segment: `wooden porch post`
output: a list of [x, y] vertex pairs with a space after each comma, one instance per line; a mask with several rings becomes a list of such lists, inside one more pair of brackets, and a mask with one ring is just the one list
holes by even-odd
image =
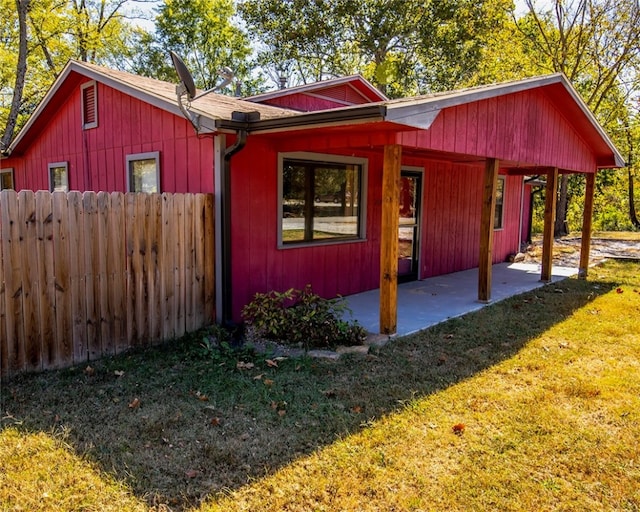
[[578, 277], [582, 279], [586, 278], [588, 273], [591, 238], [593, 207], [594, 192], [595, 176], [595, 172], [586, 174], [585, 200], [584, 205], [582, 230], [581, 247], [579, 269]]
[[397, 283], [398, 249], [399, 205], [399, 193], [401, 169], [401, 157], [402, 149], [400, 145], [386, 145], [384, 149], [384, 157], [382, 177], [382, 199], [380, 265], [380, 334], [394, 334], [397, 329]]
[[544, 226], [543, 239], [542, 265], [541, 278], [541, 282], [550, 282], [552, 274], [553, 245], [554, 229], [554, 225], [556, 213], [558, 175], [558, 168], [554, 168], [547, 173], [547, 178], [545, 196]]
[[480, 236], [478, 284], [478, 300], [481, 302], [489, 302], [491, 298], [492, 262], [494, 222], [499, 164], [498, 159], [491, 158], [486, 161], [484, 177], [480, 231]]

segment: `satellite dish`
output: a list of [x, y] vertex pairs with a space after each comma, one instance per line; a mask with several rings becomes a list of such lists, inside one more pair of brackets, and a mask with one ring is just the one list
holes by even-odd
[[170, 55], [175, 69], [190, 100], [194, 99], [196, 95], [196, 89], [193, 78], [191, 74], [186, 66], [184, 62], [177, 54], [170, 50]]
[[[218, 74], [223, 80], [220, 84], [196, 96], [196, 87], [192, 76], [184, 62], [175, 52], [169, 51], [176, 72], [181, 82], [176, 88], [176, 93], [179, 107], [186, 119], [190, 121], [197, 133], [200, 128], [199, 115], [189, 111], [190, 102], [200, 98], [212, 92], [222, 89], [232, 82], [234, 78], [234, 73], [230, 68], [224, 67], [218, 70]], [[183, 97], [186, 93], [188, 101], [186, 106], [183, 102]]]

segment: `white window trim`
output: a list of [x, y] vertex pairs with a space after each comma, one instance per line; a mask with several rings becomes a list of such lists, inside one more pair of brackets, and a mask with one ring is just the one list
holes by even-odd
[[504, 209], [505, 205], [506, 185], [506, 176], [500, 175], [498, 178], [498, 182], [502, 181], [502, 204], [500, 220], [500, 226], [495, 228], [495, 215], [494, 218], [494, 223], [493, 227], [494, 231], [500, 231], [504, 230]]
[[158, 194], [162, 191], [161, 187], [160, 172], [160, 154], [159, 150], [154, 152], [150, 152], [133, 154], [126, 155], [125, 162], [125, 171], [126, 175], [125, 177], [127, 192], [132, 192], [131, 181], [130, 163], [135, 161], [142, 160], [155, 159], [156, 163], [156, 181]]
[[[81, 116], [82, 126], [84, 130], [94, 128], [98, 126], [98, 89], [96, 81], [90, 81], [81, 85]], [[94, 107], [95, 121], [91, 123], [85, 123], [85, 112], [84, 91], [90, 87], [94, 87]]]
[[[292, 249], [330, 245], [362, 242], [366, 240], [367, 198], [368, 184], [368, 158], [330, 154], [306, 152], [287, 152], [278, 154], [277, 199], [278, 220], [277, 225], [277, 249]], [[283, 190], [283, 167], [284, 161], [290, 159], [332, 163], [360, 165], [362, 170], [360, 185], [359, 230], [359, 236], [348, 239], [332, 239], [319, 241], [283, 244], [282, 236], [283, 204], [282, 200]]]
[[69, 166], [67, 161], [60, 162], [48, 163], [48, 171], [49, 191], [54, 193], [54, 185], [52, 177], [52, 169], [57, 168], [64, 167], [67, 178], [67, 190], [64, 192], [68, 192], [71, 188], [69, 173]]
[[[5, 174], [9, 174], [11, 177], [12, 185], [13, 185], [12, 189], [15, 190], [15, 182], [14, 169], [12, 168], [7, 168], [5, 169], [1, 169], [0, 172], [0, 176], [1, 176]], [[1, 188], [1, 186], [2, 180], [0, 178], [0, 190], [5, 190]]]

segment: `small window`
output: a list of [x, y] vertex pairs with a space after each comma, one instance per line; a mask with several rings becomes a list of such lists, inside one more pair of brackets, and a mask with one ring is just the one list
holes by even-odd
[[152, 152], [148, 153], [129, 155], [126, 158], [127, 177], [128, 191], [133, 192], [155, 193], [160, 191], [159, 170], [159, 152]]
[[48, 164], [49, 174], [49, 189], [51, 192], [58, 191], [69, 192], [68, 162], [59, 162], [57, 163]]
[[97, 85], [95, 81], [84, 83], [81, 87], [82, 105], [82, 117], [83, 129], [88, 129], [98, 127], [97, 102]]
[[279, 179], [281, 220], [279, 238], [280, 245], [322, 243], [364, 238], [364, 213], [363, 196], [366, 160], [325, 155], [298, 154], [281, 155]]
[[496, 201], [494, 217], [494, 229], [498, 230], [503, 228], [503, 215], [504, 195], [505, 177], [499, 177], [498, 179], [496, 191]]
[[0, 172], [0, 190], [11, 189], [15, 189], [14, 182], [13, 169], [2, 169]]

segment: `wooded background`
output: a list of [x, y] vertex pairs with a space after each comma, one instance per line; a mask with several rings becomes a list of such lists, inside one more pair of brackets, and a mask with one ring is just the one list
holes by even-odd
[[[0, 150], [6, 148], [70, 57], [169, 81], [177, 81], [168, 54], [171, 49], [183, 57], [194, 76], [198, 87], [207, 89], [221, 82], [218, 72], [225, 65], [235, 72], [235, 80], [222, 92], [246, 96], [282, 85], [290, 86], [359, 72], [390, 97], [409, 96], [558, 72], [566, 74], [628, 161], [626, 170], [604, 170], [598, 173], [594, 211], [595, 230], [640, 229], [635, 207], [640, 197], [633, 184], [637, 171], [636, 154], [640, 139], [640, 6], [637, 0], [314, 0], [5, 0], [0, 0], [0, 127], [2, 131]], [[557, 236], [580, 228], [583, 180], [562, 174], [558, 190], [558, 216], [555, 228]]]

